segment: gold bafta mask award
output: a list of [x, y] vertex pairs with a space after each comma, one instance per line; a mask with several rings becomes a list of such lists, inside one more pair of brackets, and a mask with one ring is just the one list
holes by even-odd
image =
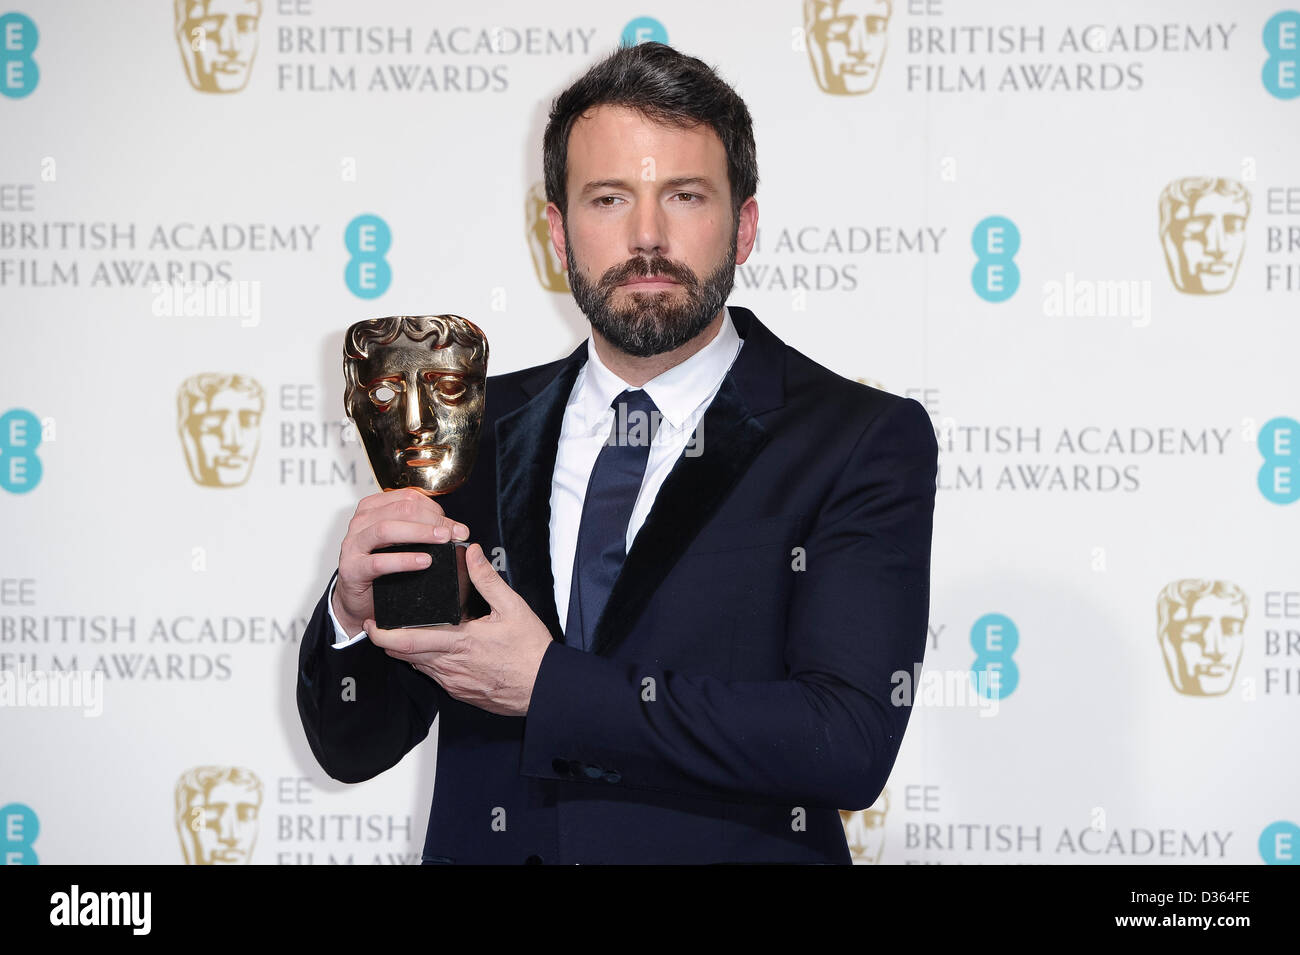
[[[359, 321], [348, 328], [344, 344], [345, 406], [365, 449], [377, 484], [385, 491], [413, 487], [432, 497], [453, 492], [465, 483], [477, 459], [485, 398], [488, 345], [484, 332], [462, 316], [396, 316]], [[419, 552], [429, 554], [433, 563], [423, 570], [386, 575], [374, 581], [375, 623], [383, 629], [454, 624], [488, 613], [486, 604], [469, 581], [465, 559], [466, 541], [441, 544], [411, 543], [379, 548], [376, 553]]]

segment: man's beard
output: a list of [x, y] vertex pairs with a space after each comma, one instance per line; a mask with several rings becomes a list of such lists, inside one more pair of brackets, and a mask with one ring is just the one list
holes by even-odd
[[[606, 271], [595, 285], [584, 279], [565, 228], [568, 252], [568, 278], [575, 300], [594, 328], [622, 352], [639, 357], [648, 357], [676, 349], [700, 334], [722, 309], [733, 286], [738, 242], [733, 234], [727, 256], [722, 265], [701, 281], [690, 268], [657, 255], [652, 258], [635, 257]], [[651, 292], [632, 292], [629, 304], [621, 310], [612, 306], [612, 298], [620, 284], [635, 276], [661, 275], [678, 282], [687, 293], [681, 302], [672, 301], [679, 295], [674, 289]]]

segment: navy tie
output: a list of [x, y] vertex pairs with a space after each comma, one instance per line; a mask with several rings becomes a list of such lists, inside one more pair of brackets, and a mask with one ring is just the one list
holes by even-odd
[[651, 443], [661, 415], [645, 390], [624, 390], [610, 404], [616, 413], [610, 434], [596, 459], [585, 495], [576, 548], [565, 636], [566, 645], [589, 651], [596, 625], [624, 561], [626, 532], [645, 473]]

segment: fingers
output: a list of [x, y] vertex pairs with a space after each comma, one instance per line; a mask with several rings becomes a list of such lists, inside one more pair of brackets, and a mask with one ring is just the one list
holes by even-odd
[[339, 572], [340, 579], [353, 587], [370, 585], [375, 578], [389, 574], [420, 570], [429, 566], [432, 561], [428, 554], [417, 552], [405, 552], [386, 554], [355, 553], [340, 557]]
[[442, 653], [453, 652], [464, 638], [463, 634], [433, 629], [410, 628], [387, 630], [378, 628], [373, 619], [366, 619], [365, 630], [371, 642], [385, 649], [392, 656], [402, 657], [424, 653], [438, 652]]
[[414, 488], [403, 488], [378, 492], [367, 496], [358, 503], [357, 514], [388, 506], [400, 501], [408, 501], [424, 510], [431, 512], [434, 516], [441, 517], [444, 513], [440, 504], [432, 497]]
[[451, 529], [447, 523], [438, 525], [394, 519], [382, 519], [349, 534], [348, 540], [354, 553], [369, 554], [378, 548], [400, 544], [419, 544], [446, 543], [452, 538]]
[[522, 599], [500, 576], [485, 555], [480, 544], [475, 543], [466, 548], [466, 563], [469, 576], [475, 587], [493, 611], [504, 612], [513, 608], [516, 602]]
[[441, 505], [433, 498], [413, 488], [403, 488], [369, 495], [359, 502], [349, 529], [362, 528], [378, 520], [386, 518], [402, 519], [420, 523], [448, 526], [452, 531], [452, 538], [462, 540], [467, 539], [469, 535], [468, 529], [464, 524], [447, 517]]

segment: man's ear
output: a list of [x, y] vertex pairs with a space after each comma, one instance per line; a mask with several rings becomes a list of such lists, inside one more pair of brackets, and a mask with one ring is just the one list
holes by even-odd
[[568, 268], [567, 252], [562, 215], [558, 207], [552, 202], [547, 205], [546, 212], [551, 240], [559, 259], [561, 268], [567, 272]]
[[755, 199], [752, 195], [742, 205], [738, 213], [737, 222], [737, 247], [736, 260], [738, 264], [744, 263], [751, 253], [756, 240], [758, 216], [758, 207]]

